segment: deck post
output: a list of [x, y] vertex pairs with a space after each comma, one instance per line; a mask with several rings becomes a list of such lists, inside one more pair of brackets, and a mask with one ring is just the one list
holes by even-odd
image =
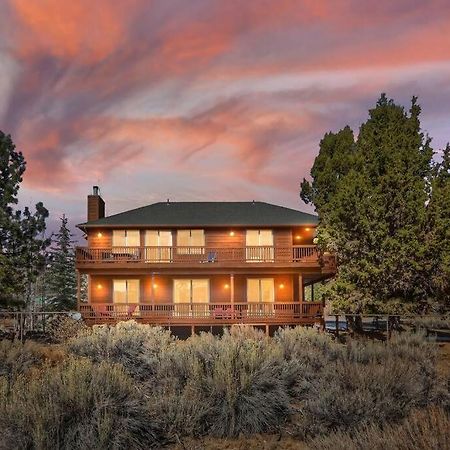
[[265, 326], [265, 332], [268, 337], [269, 335], [269, 326], [267, 323]]
[[191, 325], [191, 335], [192, 337], [195, 333], [195, 325]]
[[151, 275], [151, 289], [150, 291], [151, 295], [151, 299], [152, 311], [154, 311], [155, 296], [154, 295], [154, 272], [152, 272]]
[[79, 270], [76, 270], [77, 278], [77, 311], [80, 311], [81, 295], [81, 275]]
[[232, 272], [230, 275], [230, 301], [232, 306], [232, 310], [234, 310], [234, 275]]

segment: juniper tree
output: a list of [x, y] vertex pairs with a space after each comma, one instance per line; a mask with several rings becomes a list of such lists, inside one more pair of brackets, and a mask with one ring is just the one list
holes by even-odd
[[49, 292], [48, 305], [49, 309], [58, 310], [70, 310], [76, 308], [76, 293], [77, 287], [75, 267], [75, 260], [72, 236], [68, 227], [68, 220], [64, 215], [60, 218], [61, 224], [58, 232], [54, 234], [50, 255], [50, 266], [46, 278], [48, 285], [48, 294]]
[[336, 134], [328, 133], [321, 142], [320, 150], [311, 172], [312, 182], [302, 181], [301, 196], [304, 201], [313, 203], [319, 216], [319, 246], [335, 252], [338, 260], [338, 270], [336, 278], [329, 286], [327, 294], [336, 308], [347, 312], [392, 311], [409, 306], [419, 309], [419, 303], [426, 298], [428, 290], [427, 267], [427, 246], [425, 236], [427, 217], [426, 210], [431, 172], [432, 151], [429, 138], [420, 129], [420, 108], [414, 97], [409, 113], [382, 94], [374, 109], [369, 110], [369, 119], [361, 126], [356, 140], [352, 139], [351, 130], [347, 127]]
[[0, 131], [0, 305], [5, 306], [22, 305], [30, 300], [31, 287], [44, 263], [44, 251], [49, 241], [43, 237], [46, 226], [45, 220], [48, 216], [48, 212], [41, 202], [36, 204], [36, 209], [34, 213], [26, 206], [23, 211], [16, 209], [18, 201], [17, 196], [22, 178], [26, 168], [25, 160], [22, 153], [17, 151], [10, 136]]
[[448, 143], [443, 152], [442, 162], [436, 163], [433, 169], [433, 174], [431, 182], [431, 193], [430, 200], [427, 206], [427, 232], [428, 254], [429, 269], [431, 284], [431, 292], [434, 298], [449, 307], [450, 305], [450, 146]]

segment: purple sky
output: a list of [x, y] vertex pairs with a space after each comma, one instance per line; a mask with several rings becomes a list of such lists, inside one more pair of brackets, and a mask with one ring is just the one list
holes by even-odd
[[307, 210], [298, 197], [299, 181], [308, 174], [324, 133], [348, 125], [357, 128], [382, 92], [407, 106], [412, 95], [417, 95], [423, 108], [422, 125], [431, 134], [436, 151], [450, 139], [450, 1], [380, 0], [375, 1], [225, 0], [78, 0], [71, 2], [56, 0], [4, 0], [0, 6], [0, 129], [11, 134], [18, 148], [24, 152], [28, 165], [20, 195], [22, 205], [42, 200], [51, 213], [51, 224], [64, 212], [73, 224], [85, 221], [86, 197], [92, 185], [99, 183], [109, 214], [163, 200], [260, 200]]

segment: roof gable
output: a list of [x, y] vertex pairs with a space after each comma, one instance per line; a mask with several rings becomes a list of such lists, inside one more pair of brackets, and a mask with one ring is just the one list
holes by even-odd
[[81, 228], [89, 227], [110, 226], [139, 227], [143, 226], [178, 227], [182, 226], [199, 227], [242, 226], [282, 226], [317, 225], [317, 216], [289, 208], [262, 202], [160, 202], [106, 217], [98, 220], [77, 225]]

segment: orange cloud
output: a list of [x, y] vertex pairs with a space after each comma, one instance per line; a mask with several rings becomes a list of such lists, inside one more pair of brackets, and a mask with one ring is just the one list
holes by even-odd
[[127, 4], [130, 8], [134, 2], [112, 2], [105, 0], [78, 0], [74, 1], [44, 0], [37, 1], [31, 0], [11, 0], [14, 10], [22, 26], [19, 32], [18, 50], [21, 57], [25, 58], [37, 53], [46, 54], [65, 59], [76, 58], [80, 61], [89, 62], [99, 61], [107, 57], [116, 49], [122, 38], [126, 28], [126, 18]]

